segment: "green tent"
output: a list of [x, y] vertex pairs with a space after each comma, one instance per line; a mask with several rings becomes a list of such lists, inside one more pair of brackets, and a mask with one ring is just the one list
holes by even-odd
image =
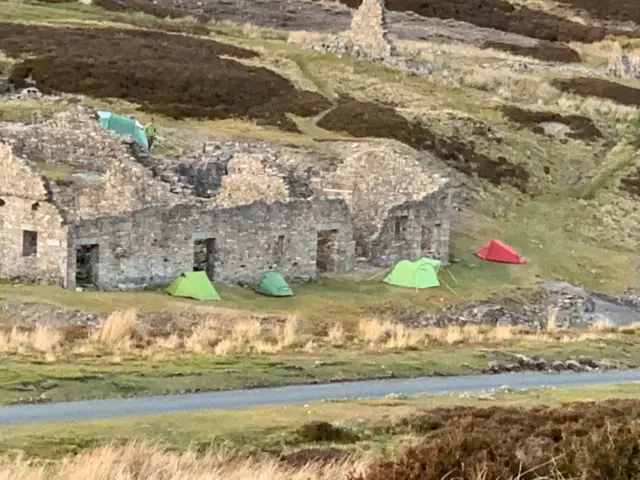
[[391, 272], [384, 280], [384, 282], [391, 285], [420, 289], [435, 287], [440, 285], [437, 275], [441, 262], [438, 260], [426, 258], [422, 258], [415, 262], [403, 260], [396, 264], [394, 268]]
[[205, 272], [201, 271], [195, 272], [186, 272], [182, 274], [172, 282], [170, 286], [166, 288], [166, 292], [175, 297], [186, 297], [204, 301], [210, 301], [221, 300], [219, 295], [210, 281]]
[[99, 125], [106, 129], [111, 130], [123, 136], [131, 137], [133, 140], [145, 149], [148, 149], [148, 144], [146, 136], [144, 133], [144, 127], [137, 120], [110, 112], [104, 111], [98, 111]]
[[293, 296], [293, 292], [284, 278], [279, 272], [268, 271], [263, 273], [260, 282], [255, 288], [255, 292], [265, 295], [275, 297], [284, 297]]

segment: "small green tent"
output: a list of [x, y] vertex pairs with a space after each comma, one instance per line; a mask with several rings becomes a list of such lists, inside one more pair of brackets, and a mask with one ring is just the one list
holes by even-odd
[[195, 272], [186, 272], [182, 274], [172, 282], [170, 286], [166, 288], [166, 292], [175, 297], [186, 297], [204, 301], [210, 301], [221, 300], [219, 295], [210, 281], [205, 272], [201, 271]]
[[435, 287], [440, 285], [437, 275], [441, 262], [438, 260], [426, 258], [422, 258], [414, 263], [408, 260], [403, 260], [396, 264], [394, 268], [391, 272], [384, 280], [384, 282], [391, 285], [420, 289]]
[[293, 296], [293, 292], [283, 276], [279, 272], [271, 271], [263, 272], [260, 282], [255, 288], [255, 292], [265, 295], [275, 297], [284, 297]]

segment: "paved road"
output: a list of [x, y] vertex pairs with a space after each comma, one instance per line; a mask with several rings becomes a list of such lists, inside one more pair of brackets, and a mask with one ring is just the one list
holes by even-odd
[[563, 387], [640, 382], [640, 370], [611, 371], [580, 373], [531, 373], [424, 378], [354, 382], [232, 391], [197, 394], [87, 401], [34, 405], [21, 405], [0, 407], [0, 425], [9, 425], [66, 421], [106, 419], [123, 417], [217, 410], [245, 409], [268, 406], [304, 404], [330, 399], [380, 398], [392, 393], [410, 396], [423, 394], [430, 395], [478, 391], [508, 385], [515, 389], [549, 386]]

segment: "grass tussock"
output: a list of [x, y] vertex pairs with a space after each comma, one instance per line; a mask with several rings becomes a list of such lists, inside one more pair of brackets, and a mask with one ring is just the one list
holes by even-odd
[[363, 317], [354, 325], [337, 322], [326, 331], [311, 332], [294, 314], [278, 323], [268, 323], [255, 319], [239, 317], [232, 322], [217, 322], [213, 319], [181, 330], [153, 329], [139, 322], [135, 309], [112, 312], [102, 323], [94, 327], [58, 327], [43, 325], [30, 328], [16, 326], [0, 331], [0, 353], [45, 355], [52, 362], [59, 353], [71, 353], [78, 356], [101, 354], [129, 354], [137, 352], [150, 357], [159, 355], [184, 353], [223, 356], [234, 354], [276, 354], [284, 352], [296, 352], [315, 353], [319, 350], [335, 348], [348, 348], [357, 351], [417, 350], [431, 347], [456, 346], [504, 345], [517, 341], [530, 341], [556, 343], [573, 343], [591, 340], [612, 340], [630, 337], [640, 332], [640, 325], [633, 324], [624, 328], [614, 328], [605, 320], [597, 322], [587, 329], [576, 331], [563, 330], [557, 326], [556, 312], [551, 312], [546, 321], [546, 326], [537, 330], [508, 325], [452, 325], [445, 327], [411, 327], [386, 318]]
[[145, 479], [182, 480], [316, 480], [330, 478], [343, 478], [347, 463], [293, 465], [273, 459], [258, 459], [234, 454], [230, 452], [215, 452], [200, 454], [192, 451], [182, 452], [172, 452], [158, 445], [142, 442], [136, 442], [123, 447], [115, 446], [105, 446], [59, 462], [42, 465], [33, 464], [29, 459], [5, 460], [4, 464], [0, 464], [0, 477], [15, 480], [66, 480], [70, 479], [119, 480], [141, 480]]
[[[631, 399], [594, 402], [575, 402], [555, 407], [540, 405], [531, 408], [494, 406], [487, 408], [465, 406], [443, 407], [406, 414], [387, 421], [377, 429], [387, 437], [411, 441], [409, 448], [382, 450], [386, 453], [375, 457], [370, 449], [371, 430], [366, 426], [342, 427], [323, 421], [308, 421], [291, 430], [291, 436], [312, 447], [284, 454], [271, 450], [267, 453], [242, 453], [232, 450], [177, 451], [155, 443], [138, 441], [122, 445], [107, 445], [80, 452], [57, 461], [41, 462], [16, 456], [0, 458], [0, 477], [21, 480], [55, 480], [83, 478], [130, 480], [156, 479], [171, 480], [263, 480], [311, 480], [328, 479], [363, 480], [441, 480], [447, 478], [470, 480], [568, 480], [629, 480], [640, 476], [640, 400]], [[367, 453], [357, 447], [361, 441], [365, 442]]]

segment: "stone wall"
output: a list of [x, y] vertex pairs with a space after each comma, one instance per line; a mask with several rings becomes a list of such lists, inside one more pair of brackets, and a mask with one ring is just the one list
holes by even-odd
[[640, 79], [640, 52], [634, 52], [630, 54], [623, 54], [621, 53], [612, 55], [609, 61], [608, 70], [610, 75], [620, 78]]
[[68, 218], [116, 213], [142, 208], [151, 205], [171, 205], [182, 199], [171, 193], [168, 185], [154, 179], [150, 171], [135, 161], [121, 136], [100, 127], [91, 110], [81, 105], [75, 105], [68, 110], [57, 113], [49, 120], [31, 125], [0, 123], [0, 137], [6, 138], [11, 144], [15, 153], [31, 162], [45, 175], [52, 179], [51, 188], [57, 204]]
[[416, 260], [422, 257], [440, 259], [445, 266], [449, 261], [451, 192], [447, 187], [430, 194], [420, 201], [408, 202], [397, 206], [390, 210], [379, 231], [367, 246], [367, 257], [370, 263], [377, 266], [390, 266], [403, 259]]
[[76, 252], [81, 246], [92, 251], [97, 261], [97, 272], [93, 273], [97, 286], [102, 289], [109, 289], [170, 282], [183, 272], [194, 270], [194, 264], [210, 258], [208, 273], [216, 281], [226, 283], [254, 283], [262, 272], [270, 268], [278, 270], [289, 279], [310, 279], [316, 276], [319, 232], [334, 232], [334, 242], [330, 245], [333, 262], [330, 269], [337, 272], [347, 272], [354, 267], [354, 246], [349, 211], [344, 201], [338, 199], [310, 201], [304, 200], [272, 204], [258, 203], [227, 208], [204, 208], [191, 205], [180, 205], [170, 208], [149, 208], [119, 216], [110, 216], [79, 221], [72, 229], [69, 256], [69, 285], [75, 286]]
[[222, 177], [220, 188], [215, 198], [215, 204], [222, 206], [229, 206], [246, 204], [255, 202], [274, 203], [287, 201], [289, 195], [288, 190], [282, 179], [264, 168], [262, 155], [241, 153], [236, 155], [227, 163], [227, 174]]
[[65, 277], [67, 246], [67, 229], [62, 224], [63, 220], [56, 206], [48, 201], [48, 193], [41, 177], [30, 169], [26, 162], [13, 155], [8, 144], [0, 142], [0, 278], [29, 283], [51, 283], [63, 286]]
[[[438, 223], [442, 226], [433, 228], [448, 232], [449, 206], [436, 192], [443, 192], [443, 198], [448, 198], [446, 191], [447, 180], [425, 169], [423, 165], [429, 158], [424, 158], [414, 150], [397, 142], [382, 141], [366, 143], [338, 142], [334, 146], [344, 154], [344, 161], [335, 169], [316, 179], [314, 185], [318, 192], [343, 198], [349, 206], [353, 218], [357, 255], [364, 258], [375, 258], [375, 264], [389, 265], [401, 258], [414, 258], [420, 255], [419, 244], [423, 225], [428, 229]], [[395, 230], [395, 221], [390, 219], [396, 206], [408, 211], [409, 218], [407, 228], [408, 240], [399, 241], [385, 233], [388, 229]], [[449, 247], [439, 246], [433, 249], [432, 255], [445, 258]], [[386, 241], [390, 242], [388, 246], [383, 246]]]

